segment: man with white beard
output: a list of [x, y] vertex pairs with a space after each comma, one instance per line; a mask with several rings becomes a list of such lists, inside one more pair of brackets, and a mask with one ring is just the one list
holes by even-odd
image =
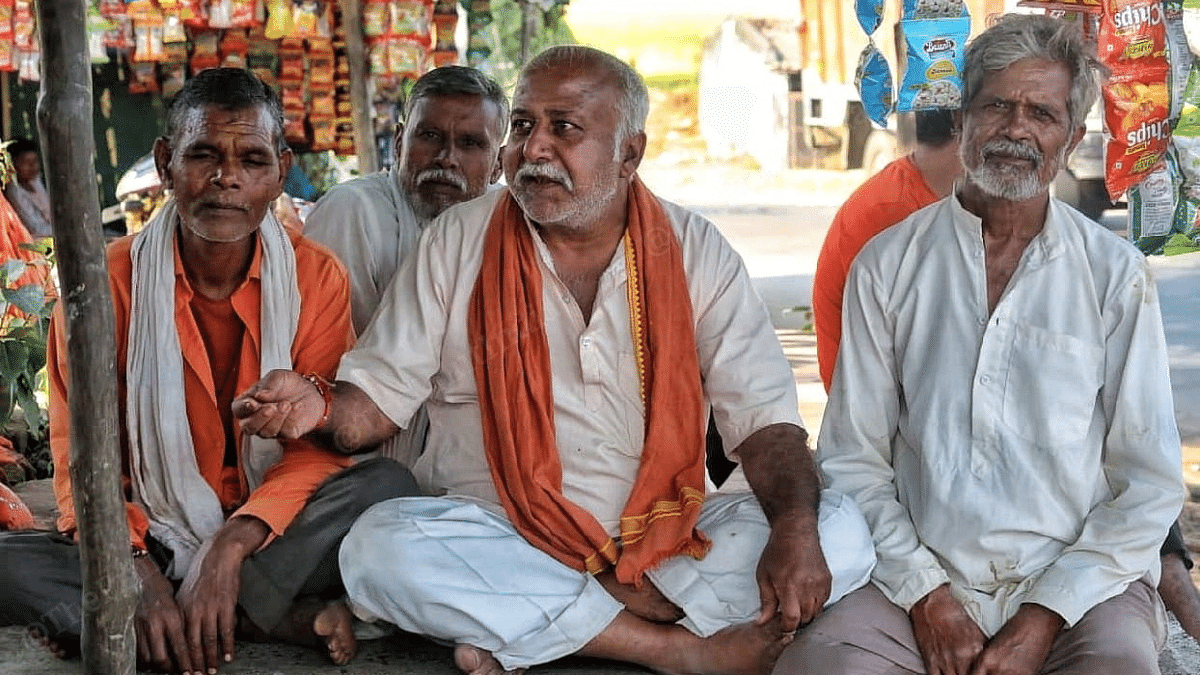
[[362, 335], [401, 262], [412, 251], [423, 228], [449, 206], [478, 197], [500, 178], [499, 151], [505, 136], [509, 103], [499, 84], [476, 69], [462, 66], [444, 66], [430, 71], [416, 81], [404, 105], [404, 121], [397, 125], [393, 142], [397, 161], [393, 168], [335, 185], [319, 200], [305, 222], [305, 235], [329, 247], [346, 266], [352, 289], [352, 318], [356, 333]]
[[1098, 674], [1158, 673], [1156, 653], [1165, 636], [1163, 611], [1155, 587], [1159, 573], [1159, 546], [1182, 504], [1180, 445], [1174, 418], [1163, 329], [1155, 287], [1143, 256], [1129, 244], [1048, 194], [1048, 186], [1084, 133], [1084, 117], [1098, 93], [1097, 69], [1075, 25], [1043, 16], [1008, 16], [973, 40], [965, 54], [960, 153], [966, 175], [954, 192], [869, 241], [852, 266], [846, 287], [842, 343], [818, 446], [818, 461], [830, 487], [855, 498], [871, 526], [878, 560], [870, 585], [852, 593], [818, 617], [781, 656], [774, 673]]

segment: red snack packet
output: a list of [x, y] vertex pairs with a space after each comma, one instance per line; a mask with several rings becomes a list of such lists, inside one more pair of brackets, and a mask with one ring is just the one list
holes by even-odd
[[1106, 151], [1106, 186], [1110, 197], [1115, 201], [1130, 187], [1140, 182], [1161, 163], [1170, 141], [1170, 124], [1169, 67], [1165, 21], [1161, 0], [1105, 0], [1100, 21], [1098, 52], [1101, 61], [1110, 69], [1111, 75], [1103, 89], [1106, 128], [1110, 136]]

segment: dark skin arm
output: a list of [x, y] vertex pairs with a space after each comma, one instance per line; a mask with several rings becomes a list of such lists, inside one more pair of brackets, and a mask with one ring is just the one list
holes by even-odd
[[240, 587], [240, 574], [243, 561], [260, 548], [270, 533], [268, 525], [257, 517], [239, 516], [227, 520], [214, 537], [212, 545], [201, 563], [200, 572], [194, 582], [181, 588], [176, 599], [185, 618], [187, 643], [191, 662], [213, 673], [223, 663], [233, 660], [235, 648], [236, 609]]
[[324, 412], [324, 399], [313, 384], [294, 371], [274, 370], [233, 401], [233, 415], [240, 420], [243, 432], [267, 438], [295, 439], [304, 436], [324, 446], [348, 454], [369, 450], [396, 433], [398, 429], [363, 391], [353, 384], [338, 381], [334, 385], [329, 417], [322, 430], [314, 432]]
[[817, 528], [820, 487], [805, 430], [792, 424], [780, 423], [761, 428], [745, 440], [737, 449], [747, 479], [766, 515], [771, 531], [756, 572], [763, 605], [755, 622], [761, 626], [779, 614], [783, 630], [790, 633], [815, 618], [830, 595], [832, 579], [820, 547]]
[[1021, 605], [1017, 612], [990, 641], [976, 660], [969, 675], [1037, 675], [1042, 669], [1058, 634], [1065, 622], [1061, 616], [1049, 609], [1040, 605], [1030, 603]]
[[150, 666], [159, 671], [188, 673], [193, 671], [191, 658], [185, 636], [183, 614], [175, 600], [173, 586], [149, 556], [143, 556], [135, 559], [134, 568], [139, 580], [139, 595], [134, 619], [139, 662]]
[[973, 663], [985, 647], [986, 637], [961, 604], [952, 595], [948, 585], [942, 585], [932, 591], [916, 603], [909, 612], [917, 645], [928, 675], [969, 675]]

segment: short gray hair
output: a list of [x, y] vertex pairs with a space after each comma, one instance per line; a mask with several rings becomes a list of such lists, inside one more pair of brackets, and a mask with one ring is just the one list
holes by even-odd
[[644, 132], [649, 112], [649, 95], [642, 77], [624, 61], [604, 51], [581, 45], [559, 45], [547, 48], [532, 58], [522, 69], [521, 77], [525, 79], [530, 73], [562, 65], [574, 66], [579, 65], [599, 67], [609, 74], [621, 93], [618, 103], [619, 117], [617, 130], [617, 142], [637, 134]]
[[171, 103], [167, 116], [166, 136], [172, 147], [177, 143], [179, 134], [192, 113], [213, 106], [228, 111], [238, 111], [256, 108], [263, 112], [268, 121], [277, 152], [281, 153], [288, 149], [284, 134], [284, 123], [282, 105], [279, 94], [250, 71], [239, 68], [220, 67], [207, 69], [188, 79], [180, 92]]
[[963, 74], [963, 101], [965, 110], [982, 88], [985, 77], [990, 73], [1002, 70], [1023, 59], [1039, 59], [1060, 63], [1066, 67], [1071, 77], [1071, 87], [1067, 104], [1071, 129], [1082, 125], [1090, 109], [1098, 97], [1101, 78], [1105, 70], [1096, 58], [1093, 50], [1083, 39], [1079, 25], [1040, 14], [1009, 14], [1003, 16], [994, 24], [971, 41], [965, 52]]
[[453, 65], [447, 65], [428, 71], [416, 81], [404, 104], [404, 122], [408, 122], [415, 104], [423, 98], [457, 95], [469, 95], [478, 96], [494, 104], [498, 112], [496, 126], [497, 138], [502, 142], [508, 125], [509, 109], [508, 99], [500, 85], [494, 80], [475, 68]]

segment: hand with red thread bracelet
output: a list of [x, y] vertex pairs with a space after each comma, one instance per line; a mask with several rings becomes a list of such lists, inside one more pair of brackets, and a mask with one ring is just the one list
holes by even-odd
[[324, 379], [322, 376], [316, 373], [309, 373], [302, 376], [308, 381], [318, 390], [324, 401], [324, 410], [321, 419], [312, 431], [321, 431], [326, 425], [330, 415], [333, 396], [333, 384]]

